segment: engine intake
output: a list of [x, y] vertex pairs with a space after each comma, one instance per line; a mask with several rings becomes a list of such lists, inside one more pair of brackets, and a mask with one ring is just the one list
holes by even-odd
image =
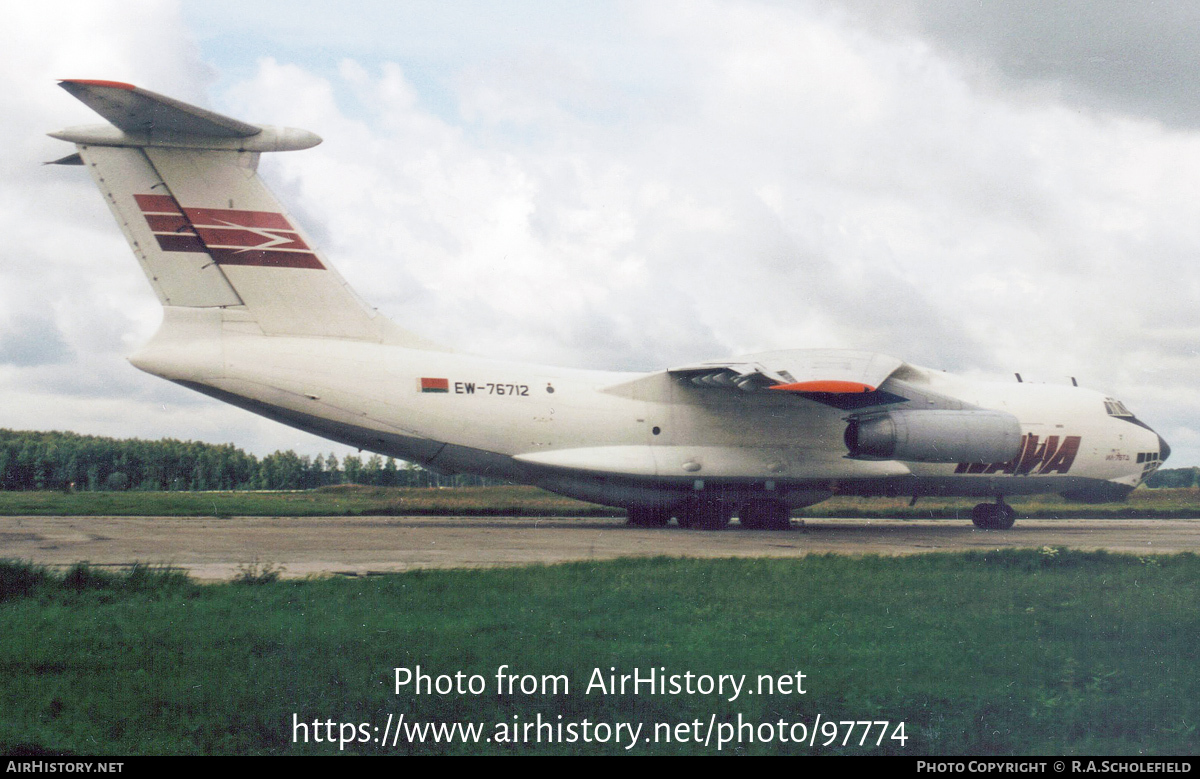
[[850, 420], [843, 437], [851, 458], [870, 460], [894, 460], [939, 463], [978, 462], [992, 463], [1008, 461], [1018, 455], [1021, 444], [1020, 425], [1016, 417], [1006, 412], [985, 410], [897, 410], [881, 414], [859, 416]]

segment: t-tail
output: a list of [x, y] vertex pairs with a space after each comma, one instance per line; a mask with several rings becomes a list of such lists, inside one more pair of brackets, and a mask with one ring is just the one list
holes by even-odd
[[77, 153], [54, 162], [83, 165], [90, 171], [165, 309], [164, 325], [155, 341], [175, 341], [234, 330], [244, 334], [345, 339], [426, 348], [432, 345], [402, 331], [359, 299], [262, 182], [256, 171], [260, 153], [311, 148], [322, 140], [307, 130], [254, 125], [216, 114], [129, 84], [111, 81], [65, 80], [59, 84], [112, 124], [65, 129], [50, 136], [77, 144]]

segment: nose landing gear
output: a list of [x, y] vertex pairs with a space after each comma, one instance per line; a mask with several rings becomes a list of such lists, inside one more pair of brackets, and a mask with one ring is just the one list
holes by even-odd
[[978, 528], [988, 530], [1006, 530], [1012, 527], [1016, 518], [1016, 511], [1004, 502], [1002, 497], [997, 497], [997, 503], [981, 503], [975, 506], [972, 511], [972, 522]]

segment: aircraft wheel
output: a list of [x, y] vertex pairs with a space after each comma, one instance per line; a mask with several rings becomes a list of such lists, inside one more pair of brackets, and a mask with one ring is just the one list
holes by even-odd
[[765, 527], [769, 530], [789, 530], [791, 527], [790, 514], [790, 509], [787, 504], [780, 501], [773, 501], [769, 503], [768, 515]]
[[1000, 530], [1008, 530], [1014, 525], [1016, 517], [1016, 511], [1011, 507], [1004, 503], [1000, 503], [995, 506], [993, 521], [993, 528]]
[[756, 502], [752, 502], [741, 505], [737, 512], [737, 516], [741, 527], [745, 529], [756, 530], [760, 530], [765, 527], [763, 513]]
[[745, 504], [742, 508], [738, 509], [738, 522], [747, 531], [759, 531], [763, 528], [762, 521], [762, 515], [755, 510], [750, 508], [750, 504]]
[[670, 510], [658, 507], [632, 506], [627, 509], [628, 525], [646, 528], [660, 528], [666, 526], [670, 519]]
[[1015, 524], [1016, 512], [1012, 507], [1002, 502], [997, 503], [982, 503], [975, 506], [972, 511], [972, 521], [975, 526], [981, 529], [992, 530], [1008, 530]]
[[[702, 530], [720, 530], [726, 528], [733, 516], [733, 507], [716, 500], [706, 499], [699, 500], [690, 501], [679, 518], [681, 526], [689, 527]], [[684, 525], [685, 517], [688, 524]]]
[[738, 514], [741, 526], [748, 529], [763, 530], [785, 530], [790, 528], [790, 511], [786, 504], [781, 501], [769, 500], [756, 500], [745, 503], [740, 509]]
[[972, 522], [977, 528], [984, 529], [993, 529], [994, 517], [995, 512], [994, 509], [995, 504], [987, 503], [979, 503], [972, 510]]

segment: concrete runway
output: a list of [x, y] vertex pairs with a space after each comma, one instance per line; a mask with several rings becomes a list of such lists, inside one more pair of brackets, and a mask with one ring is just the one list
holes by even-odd
[[1057, 546], [1135, 554], [1200, 552], [1200, 520], [1020, 520], [1010, 531], [981, 531], [964, 521], [834, 519], [794, 520], [791, 532], [747, 531], [734, 525], [722, 532], [689, 531], [673, 527], [657, 530], [626, 527], [623, 519], [529, 519], [400, 517], [344, 518], [0, 517], [0, 557], [62, 567], [82, 561], [98, 566], [125, 566], [136, 562], [180, 567], [199, 580], [226, 580], [253, 566], [278, 568], [286, 578], [333, 574], [362, 575], [422, 568], [485, 567], [661, 555], [685, 557], [794, 557], [812, 553], [876, 554], [893, 555], [976, 549]]

